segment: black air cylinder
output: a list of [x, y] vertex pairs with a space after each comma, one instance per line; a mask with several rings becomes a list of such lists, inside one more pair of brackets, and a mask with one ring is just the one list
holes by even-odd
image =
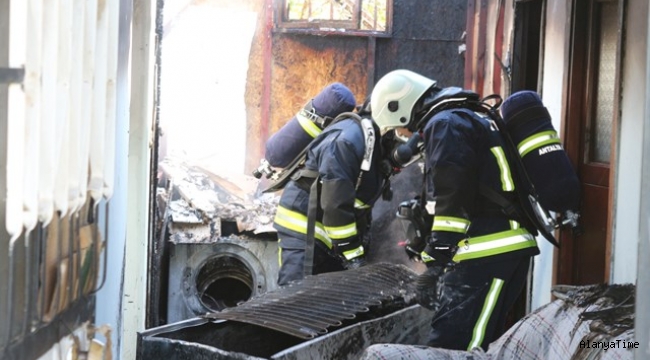
[[288, 122], [268, 139], [266, 146], [265, 157], [269, 164], [274, 167], [284, 168], [320, 133], [325, 125], [340, 113], [352, 111], [356, 105], [355, 98], [350, 89], [341, 83], [335, 82], [327, 86], [311, 100]]
[[506, 99], [501, 107], [501, 112], [508, 131], [519, 152], [531, 181], [535, 187], [539, 196], [540, 204], [548, 210], [564, 214], [567, 210], [577, 212], [580, 205], [580, 184], [576, 173], [551, 122], [551, 118], [539, 95], [532, 91], [521, 91], [513, 94]]

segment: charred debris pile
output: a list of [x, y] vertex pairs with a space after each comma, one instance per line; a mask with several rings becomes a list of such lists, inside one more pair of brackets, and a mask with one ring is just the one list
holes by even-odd
[[414, 344], [422, 341], [425, 323], [430, 321], [430, 312], [415, 304], [415, 281], [417, 274], [406, 266], [387, 263], [376, 263], [357, 269], [310, 276], [270, 292], [264, 293], [234, 307], [142, 333], [139, 339], [139, 351], [141, 358], [177, 356], [190, 356], [194, 358], [239, 359], [295, 359], [312, 358], [351, 359], [358, 358], [364, 348], [374, 343], [387, 342]]
[[[278, 194], [264, 194], [257, 189], [259, 181], [251, 176], [237, 175], [228, 176], [218, 175], [204, 167], [168, 160], [164, 160], [159, 166], [161, 173], [156, 197], [159, 216], [162, 222], [171, 221], [172, 227], [179, 231], [174, 231], [170, 239], [173, 243], [196, 243], [207, 242], [206, 237], [213, 238], [241, 234], [253, 237], [263, 237], [267, 234], [276, 232], [272, 227], [275, 210], [279, 200]], [[160, 223], [159, 228], [167, 225]], [[195, 231], [199, 227], [204, 231]]]

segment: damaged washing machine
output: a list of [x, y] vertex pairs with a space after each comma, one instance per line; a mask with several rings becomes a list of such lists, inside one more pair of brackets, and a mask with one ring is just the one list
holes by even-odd
[[239, 235], [218, 237], [214, 243], [172, 243], [170, 250], [170, 264], [168, 288], [168, 305], [167, 318], [170, 323], [236, 306], [252, 297], [277, 288], [278, 263], [277, 258], [277, 241], [272, 238], [255, 238]]
[[248, 179], [230, 181], [201, 168], [187, 166], [183, 164], [164, 163], [162, 167], [170, 181], [164, 217], [168, 221], [164, 228], [168, 251], [167, 305], [167, 323], [175, 322], [235, 306], [265, 292], [276, 289], [278, 272], [277, 237], [272, 222], [277, 204], [277, 196], [256, 194], [253, 190], [246, 190]]

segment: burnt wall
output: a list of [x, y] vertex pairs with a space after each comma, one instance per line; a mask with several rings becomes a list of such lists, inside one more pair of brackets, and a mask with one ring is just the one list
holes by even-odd
[[463, 44], [462, 35], [465, 30], [467, 6], [466, 1], [450, 0], [418, 0], [416, 1], [395, 1], [393, 11], [393, 37], [384, 39], [380, 37], [377, 41], [375, 82], [385, 74], [395, 69], [403, 68], [415, 71], [434, 79], [442, 86], [462, 86], [464, 77], [464, 56], [458, 52], [459, 45]]
[[366, 87], [367, 79], [367, 39], [362, 37], [338, 36], [321, 36], [290, 34], [276, 34], [273, 38], [273, 51], [271, 83], [271, 105], [269, 134], [273, 133], [293, 117], [302, 106], [321, 91], [323, 87], [332, 82], [342, 82], [354, 93], [358, 103], [362, 103], [367, 91]]
[[358, 103], [362, 103], [371, 90], [367, 88], [390, 70], [404, 68], [419, 72], [436, 80], [442, 86], [463, 86], [464, 56], [458, 52], [466, 22], [467, 2], [458, 0], [429, 0], [393, 1], [393, 35], [388, 38], [376, 38], [375, 57], [369, 58], [370, 41], [367, 37], [336, 35], [324, 36], [273, 32], [272, 19], [267, 12], [270, 8], [269, 0], [265, 6], [261, 1], [246, 0], [247, 5], [258, 12], [258, 26], [252, 43], [246, 91], [248, 142], [246, 172], [256, 168], [262, 155], [266, 139], [292, 118], [295, 113], [312, 97], [328, 84], [335, 81], [343, 82], [354, 92]]

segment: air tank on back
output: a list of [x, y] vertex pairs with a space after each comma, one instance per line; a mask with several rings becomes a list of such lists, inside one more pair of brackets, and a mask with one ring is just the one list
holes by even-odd
[[354, 110], [356, 105], [355, 98], [350, 89], [341, 83], [337, 82], [328, 85], [302, 108], [298, 112], [294, 117], [268, 139], [266, 146], [265, 158], [271, 166], [283, 168], [291, 162], [338, 114]]
[[579, 231], [577, 223], [580, 205], [580, 182], [557, 133], [552, 124], [550, 115], [537, 92], [525, 90], [517, 92], [508, 97], [501, 106], [502, 116], [506, 124], [507, 130], [516, 146], [531, 181], [535, 187], [539, 196], [540, 204], [548, 210], [558, 213], [562, 216], [562, 224], [571, 226], [574, 231]]

